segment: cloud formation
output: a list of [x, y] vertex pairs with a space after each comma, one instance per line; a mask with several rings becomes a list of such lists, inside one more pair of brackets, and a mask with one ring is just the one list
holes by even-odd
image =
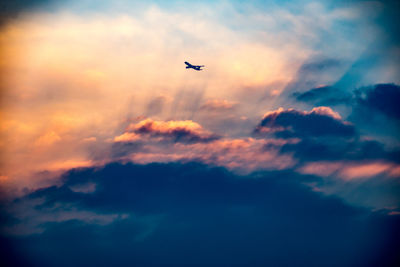
[[145, 119], [137, 123], [133, 123], [128, 126], [125, 133], [114, 138], [114, 142], [126, 142], [139, 141], [141, 137], [160, 138], [164, 140], [169, 140], [173, 142], [192, 143], [203, 142], [201, 143], [211, 142], [219, 138], [216, 134], [213, 134], [203, 129], [202, 126], [195, 122], [189, 120], [183, 121], [158, 121], [150, 119]]
[[302, 93], [298, 92], [293, 93], [293, 96], [299, 101], [310, 103], [312, 105], [324, 104], [330, 106], [345, 105], [354, 108], [356, 112], [367, 112], [371, 114], [378, 112], [383, 114], [391, 119], [400, 119], [400, 111], [397, 104], [397, 101], [400, 97], [400, 86], [393, 83], [389, 83], [387, 84], [376, 84], [355, 89], [355, 88], [349, 93], [333, 86], [323, 86], [311, 89]]
[[299, 102], [306, 103], [311, 107], [318, 105], [323, 105], [340, 110], [342, 114], [346, 114], [347, 120], [357, 127], [359, 132], [372, 138], [378, 139], [384, 142], [387, 146], [398, 147], [398, 141], [395, 137], [400, 131], [399, 124], [400, 112], [397, 104], [397, 100], [400, 96], [400, 87], [394, 83], [379, 83], [371, 85], [357, 88], [353, 87], [347, 91], [337, 85], [317, 87], [304, 92], [296, 92], [291, 95]]
[[[130, 118], [140, 116], [151, 117], [156, 121], [195, 121], [212, 132], [230, 135], [228, 139], [246, 138], [262, 112], [280, 107], [279, 96], [286, 90], [309, 88], [328, 83], [343, 72], [359, 55], [370, 39], [365, 30], [349, 31], [344, 29], [366, 29], [372, 22], [363, 18], [357, 5], [332, 7], [322, 3], [283, 3], [277, 1], [272, 4], [239, 2], [235, 1], [190, 3], [183, 5], [179, 2], [149, 2], [120, 0], [116, 2], [68, 1], [68, 5], [57, 1], [16, 1], [5, 5], [26, 11], [35, 3], [56, 3], [30, 12], [22, 12], [17, 19], [8, 21], [1, 30], [0, 49], [3, 60], [1, 66], [4, 104], [1, 108], [2, 121], [0, 149], [7, 155], [1, 175], [19, 187], [34, 187], [37, 180], [36, 173], [61, 168], [94, 164], [111, 150], [120, 155], [128, 153], [128, 142], [124, 142], [125, 151], [115, 149], [115, 144], [107, 141], [121, 134], [121, 130]], [[200, 73], [188, 72], [181, 66], [185, 60], [206, 64], [209, 71]], [[171, 142], [191, 142], [199, 138], [184, 132], [182, 137], [170, 137]], [[136, 136], [131, 132], [120, 138], [133, 140]], [[164, 132], [157, 138], [167, 138]]]
[[325, 177], [333, 175], [340, 177], [347, 180], [353, 179], [374, 177], [383, 173], [386, 173], [390, 177], [400, 178], [400, 165], [393, 164], [385, 162], [365, 162], [359, 163], [342, 161], [338, 162], [333, 161], [327, 162], [322, 161], [318, 162], [309, 163], [300, 168], [300, 173], [310, 174], [314, 174], [320, 176]]
[[320, 86], [301, 93], [296, 91], [293, 95], [298, 101], [309, 103], [313, 105], [335, 106], [338, 105], [351, 105], [353, 100], [351, 94], [340, 89], [332, 86]]
[[304, 138], [298, 142], [283, 144], [279, 151], [282, 153], [289, 153], [299, 160], [304, 162], [311, 161], [338, 160], [361, 161], [365, 160], [386, 161], [393, 163], [400, 163], [399, 157], [400, 153], [399, 149], [389, 149], [382, 143], [375, 140], [364, 140], [357, 138], [347, 140], [339, 139], [339, 140], [330, 138], [326, 139], [322, 138], [314, 139], [316, 138]]
[[318, 137], [322, 136], [353, 137], [355, 134], [354, 126], [348, 122], [342, 120], [341, 116], [330, 108], [328, 107], [316, 107], [309, 111], [300, 111], [293, 109], [287, 109], [279, 108], [278, 110], [267, 112], [255, 130], [256, 133], [271, 132], [277, 136], [286, 138], [295, 137]]
[[[0, 88], [0, 151], [5, 154], [0, 160], [0, 260], [11, 265], [36, 266], [83, 265], [186, 265], [195, 264], [234, 265], [381, 265], [398, 262], [400, 198], [400, 145], [398, 141], [399, 49], [393, 42], [399, 38], [397, 24], [389, 25], [397, 15], [390, 1], [227, 1], [86, 1], [17, 0], [0, 5]], [[203, 72], [187, 71], [182, 63], [186, 61], [207, 65]]]
[[356, 92], [356, 96], [357, 104], [364, 108], [371, 109], [375, 111], [381, 112], [390, 118], [400, 120], [400, 108], [398, 100], [400, 99], [400, 86], [393, 84], [377, 84], [370, 87], [358, 89]]
[[[308, 181], [315, 181], [306, 176], [287, 171], [258, 173], [246, 176], [238, 176], [222, 168], [216, 168], [196, 163], [149, 164], [145, 165], [112, 163], [100, 168], [88, 168], [70, 171], [63, 176], [63, 185], [44, 188], [33, 192], [2, 211], [7, 211], [12, 219], [2, 224], [2, 237], [6, 236], [18, 254], [23, 246], [32, 252], [24, 258], [29, 264], [50, 265], [61, 262], [67, 265], [104, 264], [117, 262], [121, 264], [253, 264], [323, 264], [328, 262], [340, 265], [365, 264], [373, 262], [392, 263], [400, 260], [395, 252], [399, 245], [399, 216], [392, 210], [372, 212], [346, 204], [338, 198], [321, 194], [304, 185]], [[15, 239], [15, 232], [8, 231], [18, 222], [20, 229], [31, 229], [41, 222], [42, 231], [34, 235], [27, 231]], [[88, 183], [96, 184], [95, 191], [85, 192], [70, 189]], [[35, 213], [34, 223], [24, 213], [28, 204]]]
[[201, 110], [204, 110], [212, 112], [219, 111], [227, 111], [231, 110], [237, 106], [239, 104], [236, 102], [234, 102], [226, 100], [210, 99], [211, 100], [207, 100], [204, 104], [203, 103], [200, 107]]
[[287, 154], [279, 155], [279, 148], [286, 144], [295, 143], [299, 140], [291, 139], [277, 139], [233, 138], [223, 138], [208, 142], [167, 142], [163, 139], [146, 139], [134, 133], [125, 133], [115, 138], [112, 148], [112, 159], [127, 160], [138, 163], [147, 164], [153, 162], [171, 162], [178, 161], [185, 162], [194, 160], [209, 164], [216, 166], [222, 166], [229, 169], [247, 173], [256, 170], [263, 170], [267, 169], [274, 170], [279, 170], [293, 166], [295, 162], [291, 156]]

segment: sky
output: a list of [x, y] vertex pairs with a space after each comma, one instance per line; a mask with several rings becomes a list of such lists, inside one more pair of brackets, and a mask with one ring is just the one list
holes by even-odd
[[[372, 265], [395, 266], [400, 260], [396, 253], [400, 247], [400, 123], [400, 34], [395, 11], [400, 8], [396, 1], [310, 1], [306, 0], [284, 1], [169, 1], [20, 0], [0, 5], [0, 257], [5, 266], [50, 266], [199, 264], [204, 265]], [[185, 68], [185, 61], [206, 67], [201, 71]]]

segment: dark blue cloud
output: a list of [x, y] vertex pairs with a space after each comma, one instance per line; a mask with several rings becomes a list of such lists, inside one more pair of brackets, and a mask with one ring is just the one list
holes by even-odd
[[347, 140], [338, 140], [330, 138], [321, 138], [317, 139], [311, 138], [306, 138], [295, 144], [288, 143], [280, 147], [280, 152], [293, 154], [296, 158], [303, 162], [312, 161], [327, 161], [348, 160], [352, 161], [369, 160], [382, 160], [396, 163], [400, 163], [400, 150], [389, 150], [380, 142], [373, 140], [365, 140], [365, 141], [357, 139]]
[[354, 89], [350, 93], [346, 93], [335, 86], [328, 86], [320, 88], [314, 88], [302, 93], [297, 92], [292, 95], [297, 101], [310, 104], [310, 106], [321, 105], [338, 108], [343, 108], [344, 114], [349, 113], [347, 120], [354, 124], [359, 132], [373, 136], [385, 136], [391, 138], [398, 135], [400, 130], [398, 122], [400, 118], [400, 109], [398, 103], [400, 96], [400, 86], [396, 84], [377, 84], [373, 85]]
[[314, 105], [336, 106], [341, 104], [349, 106], [356, 112], [365, 114], [366, 112], [369, 114], [379, 112], [392, 119], [400, 119], [400, 108], [398, 104], [400, 97], [400, 86], [392, 83], [388, 83], [386, 84], [377, 84], [370, 86], [364, 87], [354, 90], [351, 94], [343, 91], [333, 86], [328, 86], [313, 88], [304, 92], [295, 92], [292, 96], [296, 98], [296, 100]]
[[380, 0], [381, 4], [382, 2], [384, 6], [384, 11], [377, 19], [377, 24], [382, 26], [383, 30], [384, 28], [387, 34], [384, 36], [388, 39], [384, 40], [391, 44], [395, 45], [399, 45], [400, 43], [400, 30], [398, 26], [399, 20], [397, 11], [400, 10], [400, 2], [396, 0]]
[[400, 107], [399, 103], [400, 97], [400, 86], [393, 84], [377, 84], [371, 87], [363, 88], [356, 90], [356, 96], [357, 104], [363, 108], [369, 109], [381, 112], [387, 116], [399, 120], [400, 118]]
[[[130, 216], [104, 225], [73, 219], [56, 222], [42, 222], [40, 226], [46, 230], [42, 233], [10, 239], [8, 247], [14, 249], [14, 255], [27, 261], [31, 265], [43, 266], [112, 265], [206, 264], [223, 265], [241, 264], [252, 265], [324, 265], [329, 264], [345, 266], [393, 263], [399, 260], [395, 253], [399, 245], [399, 216], [390, 216], [350, 206], [339, 199], [314, 192], [303, 182], [316, 181], [314, 177], [304, 176], [288, 171], [255, 173], [247, 176], [238, 176], [224, 169], [196, 163], [179, 163], [142, 165], [113, 163], [100, 168], [89, 168], [71, 171], [64, 175], [64, 184], [38, 190], [14, 203], [28, 203], [38, 200], [43, 200], [33, 208], [39, 214], [48, 210], [56, 211], [63, 207], [72, 207], [77, 211], [89, 211], [97, 214], [124, 213]], [[74, 186], [88, 182], [96, 184], [96, 191], [88, 193], [71, 191]]]
[[273, 131], [277, 137], [287, 138], [294, 137], [317, 137], [330, 136], [350, 138], [355, 136], [356, 133], [353, 125], [346, 123], [339, 119], [334, 117], [326, 112], [322, 112], [318, 109], [314, 109], [309, 112], [305, 112], [292, 109], [287, 109], [289, 110], [276, 111], [268, 113], [262, 120], [256, 128], [255, 132], [258, 133], [265, 131]]

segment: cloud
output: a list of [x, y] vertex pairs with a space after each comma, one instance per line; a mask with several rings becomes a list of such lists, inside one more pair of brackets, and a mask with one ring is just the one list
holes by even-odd
[[311, 88], [315, 88], [320, 87], [325, 84], [329, 84], [335, 81], [335, 80], [341, 73], [346, 66], [345, 62], [343, 62], [338, 58], [330, 58], [320, 55], [318, 56], [312, 56], [304, 62], [299, 68], [293, 78], [291, 82], [286, 85], [284, 92], [283, 97], [288, 97], [295, 92], [303, 92]]
[[396, 178], [400, 178], [400, 174], [399, 171], [400, 165], [387, 162], [378, 161], [372, 162], [356, 162], [336, 161], [326, 162], [322, 161], [320, 162], [316, 162], [308, 163], [299, 169], [300, 172], [306, 174], [313, 174], [325, 177], [334, 175], [343, 179], [347, 180], [363, 178], [367, 178], [374, 177], [383, 173], [385, 173], [390, 177]]
[[398, 149], [387, 149], [384, 144], [375, 140], [363, 140], [358, 138], [347, 140], [336, 139], [328, 138], [329, 139], [321, 138], [316, 139], [314, 138], [305, 138], [297, 142], [284, 144], [279, 148], [281, 153], [289, 153], [299, 160], [305, 162], [309, 161], [340, 160], [360, 161], [365, 160], [381, 160], [396, 163], [400, 162], [399, 158], [400, 152]]
[[[30, 9], [31, 5], [43, 1], [13, 1], [3, 5], [27, 5], [17, 20], [10, 20], [1, 30], [0, 48], [2, 61], [2, 98], [1, 135], [4, 141], [1, 149], [7, 156], [3, 172], [21, 187], [31, 187], [35, 182], [31, 173], [46, 170], [48, 165], [56, 165], [65, 161], [82, 162], [101, 158], [112, 144], [105, 141], [121, 133], [125, 118], [144, 116], [160, 120], [193, 120], [213, 132], [226, 134], [235, 137], [248, 135], [248, 129], [265, 108], [276, 109], [275, 100], [299, 69], [302, 74], [323, 68], [328, 72], [340, 68], [341, 59], [335, 59], [332, 50], [339, 51], [341, 57], [354, 58], [353, 49], [363, 50], [365, 39], [355, 33], [349, 38], [342, 28], [336, 30], [336, 24], [344, 23], [351, 29], [359, 25], [354, 15], [357, 8], [351, 7], [333, 9], [328, 5], [312, 3], [272, 4], [239, 2], [235, 1], [186, 3], [182, 6], [181, 1], [156, 2], [130, 1], [69, 1], [65, 4], [58, 1], [45, 1], [55, 3], [47, 8]], [[232, 112], [205, 112], [199, 109], [204, 99], [217, 99], [240, 103]], [[185, 59], [207, 65], [204, 72], [189, 72], [183, 67]], [[320, 54], [321, 50], [332, 56], [303, 61], [315, 54]], [[42, 136], [46, 137], [48, 145], [30, 146]], [[82, 145], [81, 140], [94, 136], [96, 141]], [[48, 133], [59, 136], [61, 140], [49, 139]], [[333, 37], [326, 42], [324, 31]]]
[[145, 119], [137, 123], [133, 123], [128, 126], [125, 133], [114, 138], [114, 142], [124, 142], [139, 141], [141, 137], [160, 138], [174, 142], [188, 143], [205, 142], [211, 142], [219, 138], [216, 134], [213, 134], [203, 129], [202, 126], [195, 122], [189, 120], [183, 121], [160, 121], [149, 119]]
[[381, 112], [387, 116], [391, 118], [399, 120], [400, 118], [400, 107], [398, 101], [400, 98], [400, 86], [393, 84], [377, 84], [370, 87], [358, 89], [356, 92], [357, 100], [357, 104], [363, 108], [370, 109]]
[[212, 112], [219, 111], [227, 111], [231, 110], [237, 106], [239, 104], [236, 102], [234, 102], [226, 100], [212, 99], [210, 99], [200, 106], [201, 111], [202, 110], [204, 110]]
[[320, 87], [313, 88], [307, 91], [301, 93], [296, 91], [293, 95], [298, 101], [309, 103], [312, 105], [334, 106], [337, 105], [350, 105], [352, 101], [352, 95], [337, 88], [330, 86], [318, 86]]
[[112, 147], [112, 159], [128, 161], [145, 164], [153, 162], [170, 162], [179, 161], [183, 162], [194, 161], [198, 161], [216, 166], [221, 166], [243, 173], [248, 173], [255, 170], [278, 170], [288, 168], [294, 165], [296, 161], [288, 154], [279, 154], [279, 148], [288, 143], [295, 143], [299, 140], [291, 139], [276, 139], [232, 138], [222, 138], [211, 142], [201, 142], [191, 143], [179, 142], [175, 143], [167, 142], [161, 142], [158, 139], [154, 140], [137, 139], [127, 140], [123, 142], [115, 142]]
[[299, 74], [313, 73], [325, 70], [329, 70], [336, 67], [340, 66], [340, 62], [336, 59], [329, 58], [326, 58], [322, 59], [317, 59], [319, 60], [313, 59], [312, 61], [304, 63], [299, 70]]
[[[197, 163], [149, 164], [145, 165], [112, 163], [100, 168], [88, 168], [70, 171], [64, 175], [63, 184], [38, 190], [16, 201], [5, 209], [2, 205], [1, 214], [6, 210], [10, 220], [2, 222], [2, 236], [15, 225], [36, 229], [39, 221], [42, 231], [35, 234], [21, 232], [18, 238], [12, 237], [19, 232], [7, 232], [10, 247], [16, 249], [16, 254], [25, 258], [30, 264], [55, 265], [61, 262], [66, 265], [87, 264], [109, 264], [117, 262], [124, 265], [173, 264], [273, 264], [322, 264], [328, 262], [339, 265], [364, 264], [375, 262], [383, 264], [400, 260], [395, 252], [399, 245], [399, 217], [393, 210], [374, 212], [351, 206], [337, 198], [313, 191], [302, 183], [311, 179], [307, 176], [286, 171], [256, 173], [241, 177], [221, 168], [217, 168]], [[70, 190], [75, 186], [85, 183], [96, 183], [96, 190], [88, 193]]]
[[388, 146], [398, 145], [396, 138], [400, 130], [398, 122], [400, 118], [400, 111], [395, 100], [400, 97], [400, 88], [397, 84], [391, 83], [384, 84], [375, 84], [358, 88], [353, 87], [347, 92], [338, 85], [317, 87], [302, 93], [298, 92], [292, 94], [292, 98], [296, 98], [297, 102], [307, 103], [311, 107], [317, 105], [323, 105], [335, 108], [347, 116], [346, 120], [350, 121], [356, 127], [359, 133], [384, 143]]
[[160, 114], [164, 109], [165, 106], [169, 99], [167, 98], [169, 97], [163, 96], [162, 95], [152, 99], [147, 105], [146, 115], [148, 116], [152, 116]]
[[75, 192], [88, 193], [90, 193], [95, 192], [96, 188], [96, 184], [92, 183], [87, 183], [85, 184], [77, 184], [70, 187], [71, 190]]
[[59, 1], [55, 0], [17, 0], [15, 1], [11, 1], [3, 2], [1, 3], [0, 14], [0, 26], [2, 26], [8, 22], [10, 20], [17, 18], [21, 13], [28, 12], [34, 10], [38, 10], [47, 8], [52, 4]]
[[62, 139], [53, 131], [51, 131], [41, 136], [35, 141], [35, 145], [38, 146], [47, 146], [51, 145], [56, 142]]
[[[393, 83], [389, 83], [385, 84], [376, 84], [355, 89], [350, 93], [345, 92], [342, 90], [333, 86], [322, 86], [314, 88], [304, 92], [296, 92], [292, 95], [299, 101], [308, 103], [312, 105], [319, 105], [323, 104], [328, 106], [345, 105], [353, 108], [355, 113], [361, 113], [368, 112], [370, 116], [377, 112], [381, 113], [392, 119], [400, 119], [400, 109], [397, 104], [396, 100], [400, 98], [400, 86]], [[357, 116], [361, 114], [353, 114]]]
[[319, 137], [328, 136], [345, 137], [347, 138], [355, 136], [355, 130], [352, 124], [343, 120], [339, 114], [328, 107], [316, 107], [309, 111], [300, 111], [293, 109], [289, 109], [285, 110], [281, 108], [275, 111], [267, 112], [255, 130], [256, 133], [271, 132], [277, 136], [286, 138], [291, 137]]

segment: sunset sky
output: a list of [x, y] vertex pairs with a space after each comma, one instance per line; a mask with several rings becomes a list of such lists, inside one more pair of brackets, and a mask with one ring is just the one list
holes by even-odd
[[[0, 5], [0, 236], [1, 260], [7, 265], [31, 265], [36, 266], [200, 264], [291, 265], [388, 265], [398, 263], [400, 215], [400, 32], [396, 19], [400, 5], [394, 1], [309, 1], [305, 0], [285, 1], [138, 1], [116, 0], [27, 1], [19, 0]], [[185, 69], [184, 60], [196, 65], [205, 65], [204, 70]]]

